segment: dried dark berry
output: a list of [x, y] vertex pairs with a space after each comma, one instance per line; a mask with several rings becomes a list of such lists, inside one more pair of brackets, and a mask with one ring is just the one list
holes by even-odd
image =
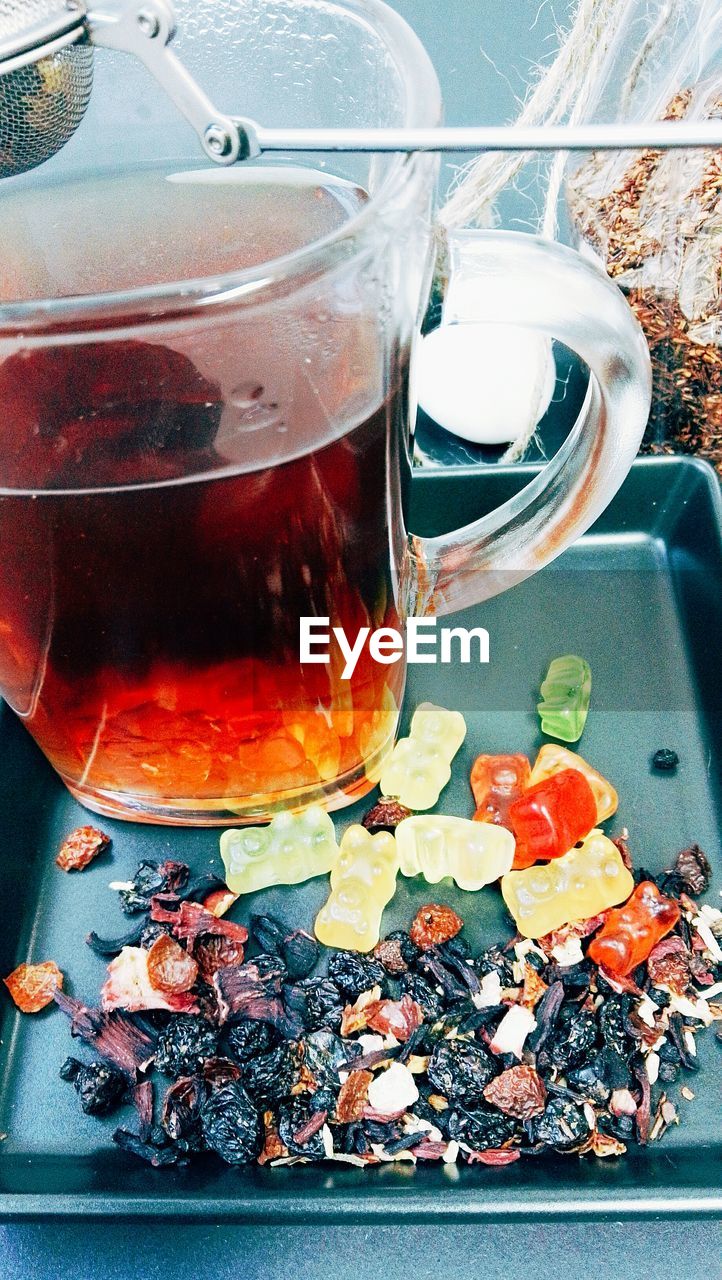
[[401, 976], [399, 983], [402, 994], [407, 994], [418, 1003], [427, 1021], [433, 1022], [441, 1016], [444, 1006], [443, 999], [422, 976], [414, 973], [406, 973]]
[[397, 976], [408, 971], [408, 965], [403, 956], [400, 941], [386, 939], [378, 943], [374, 949], [374, 956], [389, 974]]
[[62, 1079], [72, 1080], [84, 1112], [89, 1115], [106, 1115], [117, 1107], [125, 1094], [128, 1086], [128, 1079], [121, 1071], [106, 1063], [99, 1061], [80, 1063], [73, 1059], [68, 1059], [61, 1069]]
[[84, 1065], [81, 1061], [69, 1055], [59, 1069], [59, 1075], [62, 1080], [66, 1082], [73, 1082]]
[[337, 985], [330, 978], [308, 978], [296, 984], [295, 991], [301, 990], [303, 994], [304, 1010], [299, 1014], [308, 1030], [317, 1030], [323, 1028], [336, 1031], [340, 1027], [345, 1002]]
[[601, 1078], [594, 1062], [590, 1062], [583, 1065], [566, 1073], [568, 1083], [574, 1091], [584, 1098], [599, 1104], [607, 1103], [612, 1091], [612, 1087]]
[[456, 1109], [451, 1112], [448, 1119], [448, 1138], [465, 1144], [474, 1150], [483, 1150], [500, 1147], [512, 1137], [516, 1128], [514, 1120], [497, 1111], [492, 1111], [482, 1107], [468, 1109]]
[[697, 844], [690, 847], [680, 852], [675, 860], [674, 871], [680, 878], [685, 891], [694, 896], [700, 896], [709, 886], [712, 870], [709, 860], [706, 855]]
[[589, 1135], [591, 1128], [583, 1109], [569, 1100], [559, 1097], [551, 1097], [542, 1115], [534, 1118], [531, 1123], [531, 1132], [534, 1140], [564, 1151], [581, 1144]]
[[197, 1072], [205, 1059], [215, 1056], [217, 1050], [219, 1035], [217, 1029], [201, 1017], [190, 1015], [177, 1015], [170, 1018], [165, 1028], [161, 1031], [156, 1049], [155, 1064], [158, 1070], [174, 1078], [180, 1076], [190, 1075]]
[[250, 919], [249, 936], [258, 946], [262, 952], [275, 954], [279, 954], [281, 945], [288, 932], [287, 927], [270, 915], [252, 914]]
[[200, 1135], [200, 1110], [205, 1097], [205, 1089], [198, 1078], [182, 1077], [167, 1090], [162, 1104], [161, 1123], [164, 1130], [173, 1141], [182, 1139], [195, 1149], [201, 1149], [203, 1145]]
[[315, 938], [302, 930], [296, 930], [287, 935], [281, 944], [280, 953], [286, 967], [288, 978], [293, 981], [307, 977], [312, 972], [319, 958], [320, 948]]
[[239, 1165], [249, 1163], [259, 1155], [262, 1149], [264, 1136], [262, 1121], [257, 1109], [240, 1082], [232, 1082], [211, 1094], [201, 1109], [201, 1127], [206, 1144], [230, 1165]]
[[309, 1102], [309, 1106], [312, 1113], [323, 1112], [328, 1114], [332, 1114], [336, 1106], [336, 1095], [332, 1088], [320, 1088], [310, 1095]]
[[291, 1154], [305, 1156], [310, 1159], [323, 1159], [325, 1151], [320, 1128], [308, 1139], [301, 1142], [297, 1141], [297, 1135], [301, 1135], [311, 1119], [320, 1113], [313, 1113], [308, 1098], [298, 1097], [287, 1103], [282, 1104], [278, 1113], [278, 1127], [279, 1137]]
[[652, 758], [652, 766], [655, 770], [663, 772], [669, 772], [675, 770], [679, 763], [679, 756], [674, 750], [665, 748], [659, 748], [654, 754]]
[[478, 975], [482, 977], [491, 972], [497, 972], [500, 977], [502, 987], [512, 986], [514, 983], [512, 963], [501, 951], [499, 947], [493, 946], [481, 952], [474, 962], [474, 967]]
[[386, 984], [386, 973], [381, 963], [372, 957], [349, 951], [337, 951], [331, 954], [328, 964], [328, 975], [347, 999], [353, 1002], [363, 993], [378, 985], [383, 989]]
[[596, 1040], [597, 1030], [595, 1016], [590, 1012], [579, 1010], [575, 1005], [566, 1005], [562, 1008], [547, 1048], [552, 1064], [562, 1071], [581, 1063]]
[[[320, 1083], [338, 1084], [338, 1071], [348, 1067], [348, 1058], [344, 1042], [333, 1032], [326, 1030], [318, 1030], [307, 1036], [303, 1043], [304, 1049], [304, 1062], [314, 1079]], [[361, 1049], [354, 1041], [356, 1050]]]
[[668, 1040], [665, 1040], [658, 1050], [660, 1061], [670, 1063], [676, 1066], [680, 1061], [680, 1053], [676, 1046]]
[[183, 864], [169, 861], [161, 863], [149, 860], [142, 860], [139, 865], [129, 887], [119, 890], [120, 904], [123, 911], [130, 915], [149, 910], [152, 896], [163, 893], [174, 892], [188, 881], [188, 867]]
[[144, 925], [140, 934], [139, 941], [139, 945], [145, 949], [149, 949], [162, 935], [171, 933], [170, 927], [162, 923], [148, 920]]
[[412, 816], [412, 811], [397, 800], [382, 797], [362, 818], [362, 825], [374, 835], [383, 831], [393, 833], [400, 822], [406, 818]]
[[247, 1021], [230, 1026], [226, 1034], [226, 1042], [229, 1050], [237, 1061], [242, 1062], [260, 1054], [265, 1054], [279, 1043], [281, 1036], [270, 1024], [258, 1021]]
[[599, 1027], [604, 1043], [623, 1058], [627, 1060], [636, 1047], [627, 1030], [627, 1022], [630, 1006], [630, 1000], [628, 995], [610, 995], [599, 1008]]
[[152, 1141], [144, 1141], [140, 1136], [123, 1129], [117, 1129], [112, 1136], [112, 1140], [122, 1149], [128, 1151], [149, 1163], [154, 1167], [165, 1167], [170, 1165], [187, 1163], [187, 1157], [180, 1144], [161, 1146]]
[[660, 1062], [658, 1074], [660, 1080], [666, 1083], [672, 1083], [677, 1080], [679, 1073], [678, 1067], [671, 1063]]
[[470, 1103], [482, 1097], [484, 1087], [497, 1073], [497, 1067], [491, 1056], [475, 1041], [458, 1038], [451, 1040], [443, 1040], [436, 1045], [429, 1060], [427, 1071], [428, 1077], [439, 1093], [451, 1101]]
[[275, 1102], [289, 1095], [297, 1077], [297, 1058], [294, 1046], [285, 1041], [269, 1052], [247, 1059], [241, 1066], [241, 1081], [249, 1094], [257, 1104]]

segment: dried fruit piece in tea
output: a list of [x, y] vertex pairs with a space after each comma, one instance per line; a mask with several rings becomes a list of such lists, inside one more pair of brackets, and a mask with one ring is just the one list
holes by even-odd
[[165, 934], [158, 937], [147, 952], [147, 960], [148, 976], [152, 986], [163, 992], [172, 993], [188, 992], [198, 978], [198, 965], [188, 953], [172, 938]]
[[16, 1006], [24, 1013], [37, 1013], [54, 1001], [55, 993], [63, 987], [63, 974], [53, 960], [34, 964], [22, 963], [3, 980]]
[[241, 1080], [246, 1090], [256, 1103], [266, 1104], [277, 1101], [288, 1096], [291, 1092], [298, 1075], [298, 1062], [295, 1045], [284, 1041], [269, 1052], [251, 1057], [241, 1064]]
[[206, 1145], [230, 1165], [240, 1165], [249, 1163], [259, 1155], [263, 1147], [264, 1131], [259, 1112], [240, 1082], [232, 1082], [213, 1092], [202, 1106], [200, 1116], [202, 1132]]
[[427, 1071], [428, 1077], [435, 1090], [450, 1101], [472, 1105], [482, 1098], [484, 1088], [497, 1073], [497, 1065], [487, 1051], [474, 1041], [465, 1038], [443, 1039], [436, 1044], [429, 1060]]
[[259, 1021], [247, 1021], [231, 1025], [226, 1030], [225, 1037], [229, 1050], [240, 1064], [255, 1056], [266, 1053], [280, 1042], [280, 1033], [269, 1024]]
[[369, 1085], [373, 1079], [373, 1071], [363, 1070], [352, 1070], [341, 1086], [336, 1103], [335, 1120], [339, 1123], [350, 1123], [361, 1119], [363, 1115], [368, 1096]]
[[78, 1095], [82, 1109], [88, 1115], [107, 1115], [118, 1106], [128, 1088], [128, 1080], [125, 1074], [107, 1063], [99, 1061], [84, 1063], [70, 1056], [63, 1064], [59, 1074], [63, 1080], [72, 1082]]
[[149, 1028], [141, 1028], [131, 1017], [121, 1012], [108, 1012], [92, 1008], [56, 989], [53, 997], [56, 1003], [71, 1020], [71, 1036], [83, 1039], [100, 1057], [116, 1066], [133, 1080], [139, 1071], [145, 1071], [153, 1060], [158, 1036]]
[[64, 871], [83, 870], [98, 856], [110, 847], [111, 842], [110, 838], [100, 831], [90, 826], [86, 826], [77, 829], [70, 833], [63, 842], [55, 860], [57, 865]]
[[203, 1061], [216, 1055], [219, 1033], [215, 1027], [200, 1016], [179, 1015], [171, 1018], [160, 1033], [156, 1049], [155, 1064], [158, 1070], [171, 1077], [190, 1075], [200, 1070]]
[[543, 1112], [545, 1106], [546, 1092], [543, 1080], [534, 1068], [524, 1063], [507, 1069], [484, 1086], [483, 1095], [487, 1103], [508, 1115], [525, 1121]]
[[709, 886], [712, 870], [709, 860], [698, 844], [694, 844], [679, 853], [676, 858], [673, 870], [679, 878], [685, 891], [694, 896], [698, 896], [706, 891]]
[[160, 863], [149, 860], [141, 861], [131, 882], [112, 886], [118, 888], [121, 907], [124, 912], [130, 915], [149, 911], [153, 897], [158, 894], [175, 892], [187, 882], [189, 874], [188, 868], [185, 864], [169, 861]]
[[464, 1144], [475, 1151], [481, 1151], [498, 1148], [513, 1138], [516, 1127], [515, 1120], [499, 1112], [480, 1106], [461, 1109], [456, 1109], [451, 1112], [448, 1122], [448, 1134], [450, 1139]]
[[424, 977], [415, 973], [409, 972], [401, 975], [399, 982], [402, 992], [408, 995], [419, 1005], [426, 1020], [431, 1023], [435, 1022], [442, 1014], [444, 1006], [443, 996], [438, 993]]
[[531, 1121], [533, 1140], [563, 1151], [571, 1149], [582, 1144], [591, 1133], [591, 1126], [583, 1108], [570, 1100], [560, 1097], [552, 1097], [548, 1102], [544, 1112]]
[[670, 772], [675, 770], [679, 763], [679, 757], [676, 752], [670, 749], [662, 748], [655, 752], [652, 758], [652, 765], [655, 770], [662, 772]]
[[361, 994], [378, 985], [384, 991], [387, 981], [387, 976], [382, 964], [371, 956], [351, 951], [337, 951], [330, 955], [328, 963], [328, 976], [348, 999], [353, 1001]]
[[463, 928], [463, 922], [460, 918], [450, 907], [432, 903], [420, 908], [415, 917], [410, 930], [411, 940], [422, 950], [451, 939]]
[[372, 834], [376, 834], [381, 831], [386, 831], [393, 834], [399, 823], [406, 818], [412, 816], [412, 810], [403, 805], [398, 800], [382, 798], [362, 817], [362, 825]]

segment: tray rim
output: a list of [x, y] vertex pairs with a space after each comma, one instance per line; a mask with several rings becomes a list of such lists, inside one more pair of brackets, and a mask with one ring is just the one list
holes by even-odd
[[[244, 1192], [235, 1197], [164, 1189], [160, 1181], [146, 1193], [129, 1195], [109, 1190], [52, 1193], [0, 1191], [0, 1223], [93, 1220], [140, 1222], [151, 1220], [245, 1225], [360, 1224], [389, 1223], [390, 1219], [407, 1224], [476, 1223], [629, 1220], [656, 1218], [701, 1218], [722, 1220], [722, 1185], [708, 1187], [692, 1185], [661, 1190], [652, 1185], [640, 1185], [634, 1194], [620, 1194], [612, 1186], [571, 1190], [568, 1184], [557, 1190], [550, 1175], [549, 1188], [523, 1188], [524, 1200], [514, 1183], [491, 1177], [467, 1187], [449, 1185], [449, 1196], [433, 1196], [424, 1176], [427, 1170], [417, 1170], [413, 1183], [391, 1182], [382, 1185], [370, 1179], [364, 1188], [341, 1185], [345, 1170], [329, 1165], [340, 1185], [310, 1194], [299, 1181], [258, 1196]], [[722, 548], [722, 483], [709, 462], [691, 455], [655, 455], [636, 459], [630, 471], [699, 472], [711, 501], [712, 519]], [[507, 466], [470, 464], [416, 468], [413, 485], [457, 480], [530, 479], [544, 469], [540, 464], [519, 464]], [[9, 1156], [8, 1160], [41, 1164], [49, 1158], [44, 1156]], [[54, 1164], [66, 1159], [49, 1157]]]

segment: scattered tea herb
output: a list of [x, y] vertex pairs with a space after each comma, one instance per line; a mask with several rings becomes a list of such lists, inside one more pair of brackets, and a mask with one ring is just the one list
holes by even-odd
[[670, 772], [675, 770], [679, 763], [679, 757], [677, 753], [671, 749], [661, 748], [656, 751], [652, 758], [652, 765], [655, 770], [662, 772]]

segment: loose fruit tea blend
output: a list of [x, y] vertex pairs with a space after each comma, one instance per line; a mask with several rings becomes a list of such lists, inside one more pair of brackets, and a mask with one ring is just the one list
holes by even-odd
[[[653, 1142], [681, 1118], [671, 1090], [683, 1072], [696, 1072], [696, 1034], [722, 1018], [722, 912], [694, 900], [709, 888], [710, 864], [696, 845], [679, 853], [673, 867], [659, 876], [632, 867], [625, 834], [614, 842], [594, 829], [567, 853], [546, 843], [543, 863], [528, 867], [524, 843], [518, 871], [514, 846], [529, 820], [529, 801], [515, 817], [515, 807], [549, 781], [575, 772], [591, 796], [585, 828], [616, 810], [617, 795], [604, 777], [567, 748], [546, 744], [532, 770], [519, 768], [520, 757], [478, 757], [471, 774], [477, 820], [450, 819], [475, 833], [481, 823], [510, 843], [501, 888], [521, 927], [550, 909], [542, 890], [552, 875], [551, 902], [566, 922], [537, 938], [515, 935], [472, 955], [461, 918], [449, 907], [429, 901], [409, 924], [378, 941], [379, 898], [362, 874], [375, 858], [375, 841], [384, 840], [384, 860], [406, 826], [434, 827], [434, 815], [414, 815], [394, 798], [382, 798], [342, 840], [336, 865], [351, 894], [342, 899], [334, 923], [364, 951], [323, 946], [310, 933], [267, 915], [253, 915], [249, 930], [224, 916], [237, 897], [217, 876], [192, 876], [180, 861], [141, 862], [132, 881], [113, 885], [133, 925], [123, 936], [107, 940], [92, 932], [85, 941], [109, 963], [99, 1007], [89, 1007], [62, 989], [63, 976], [54, 965], [21, 966], [5, 981], [18, 1005], [31, 1013], [54, 999], [70, 1020], [71, 1034], [86, 1044], [91, 1060], [69, 1057], [60, 1069], [87, 1115], [105, 1115], [131, 1101], [137, 1120], [115, 1130], [114, 1142], [157, 1167], [187, 1163], [209, 1152], [234, 1165], [332, 1160], [364, 1166], [391, 1160], [505, 1164], [551, 1151], [619, 1157], [631, 1143]], [[450, 871], [444, 855], [432, 872], [428, 843], [418, 865], [400, 863], [402, 873], [438, 880]], [[87, 828], [67, 838], [62, 848], [107, 848], [103, 835]], [[595, 903], [600, 896], [614, 905], [581, 920], [570, 919], [579, 902]], [[546, 832], [569, 819], [550, 806], [538, 814]], [[449, 714], [425, 704], [424, 716], [444, 734]], [[425, 750], [416, 762], [434, 792], [438, 784]], [[536, 878], [538, 900], [521, 892], [528, 877]], [[516, 797], [500, 805], [500, 786]], [[679, 1094], [692, 1101], [695, 1092], [685, 1084]]]

